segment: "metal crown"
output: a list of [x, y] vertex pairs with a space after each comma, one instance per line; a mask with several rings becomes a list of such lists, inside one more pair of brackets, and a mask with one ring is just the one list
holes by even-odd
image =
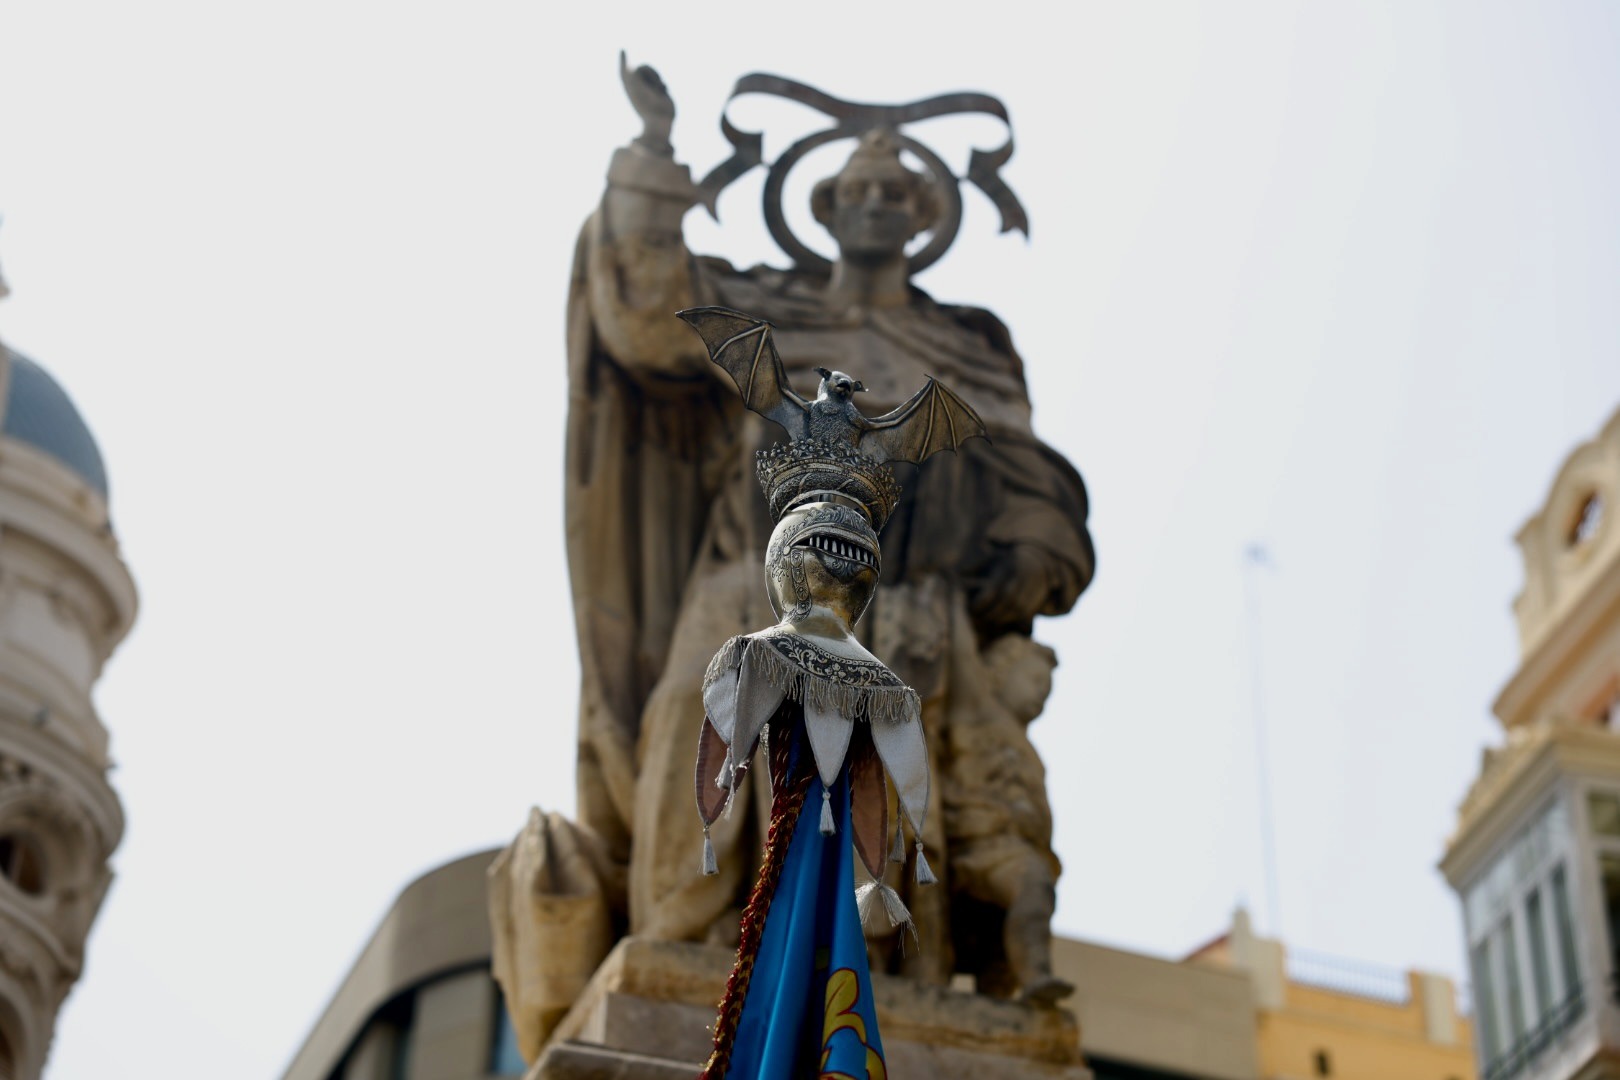
[[757, 454], [756, 473], [766, 495], [773, 520], [778, 520], [796, 505], [813, 501], [843, 501], [865, 512], [875, 531], [881, 531], [898, 504], [901, 489], [888, 466], [863, 455], [848, 442], [806, 438], [774, 446]]

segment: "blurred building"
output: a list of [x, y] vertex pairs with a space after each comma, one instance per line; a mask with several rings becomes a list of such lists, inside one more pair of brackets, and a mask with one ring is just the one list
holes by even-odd
[[[1054, 941], [1054, 968], [1078, 987], [1068, 1006], [1080, 1016], [1083, 1049], [1096, 1080], [1475, 1080], [1470, 1025], [1457, 1014], [1453, 985], [1444, 977], [1379, 969], [1329, 958], [1288, 954], [1281, 944], [1255, 935], [1241, 911], [1229, 932], [1180, 962], [1070, 939]], [[286, 1072], [283, 1080], [477, 1080], [524, 1076], [527, 1069], [490, 970], [491, 950], [485, 871], [498, 852], [492, 849], [446, 864], [408, 886], [390, 909]], [[638, 1078], [688, 1080], [694, 1071], [648, 1061]], [[628, 1075], [594, 1069], [588, 1045], [577, 1058], [578, 1080]], [[642, 1015], [631, 997], [607, 1009], [620, 1021]]]
[[1230, 931], [1194, 952], [1186, 962], [1246, 972], [1250, 977], [1256, 1014], [1255, 1033], [1260, 1077], [1270, 1080], [1316, 1077], [1365, 1078], [1383, 1080], [1472, 1080], [1476, 1075], [1470, 1022], [1459, 1014], [1454, 983], [1442, 975], [1393, 969], [1287, 948], [1280, 942], [1255, 935], [1246, 912], [1238, 911]]
[[68, 396], [41, 366], [0, 344], [0, 1080], [34, 1080], [42, 1073], [59, 1007], [82, 971], [85, 940], [112, 877], [106, 862], [120, 841], [124, 824], [120, 803], [108, 782], [108, 736], [90, 696], [108, 656], [130, 630], [136, 611], [136, 592], [110, 525], [106, 473], [98, 447]]
[[285, 1073], [288, 1080], [461, 1080], [522, 1075], [525, 1066], [490, 969], [492, 951], [485, 872], [499, 851], [489, 850], [466, 856], [437, 868], [405, 887], [385, 916]]
[[1506, 739], [1485, 754], [1480, 774], [1467, 794], [1441, 868], [1462, 900], [1477, 1018], [1479, 1052], [1485, 1080], [1592, 1080], [1620, 1077], [1620, 784], [1620, 531], [1613, 520], [1620, 505], [1620, 418], [1617, 411], [1597, 437], [1576, 449], [1563, 464], [1542, 507], [1517, 534], [1526, 579], [1515, 605], [1521, 648], [1520, 663], [1493, 705]]

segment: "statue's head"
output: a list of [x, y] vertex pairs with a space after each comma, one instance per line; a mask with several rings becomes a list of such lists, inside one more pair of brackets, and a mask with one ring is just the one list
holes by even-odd
[[864, 513], [835, 501], [802, 503], [788, 511], [776, 525], [766, 551], [767, 593], [778, 616], [792, 623], [804, 618], [816, 609], [835, 615], [849, 631], [863, 615], [877, 586], [880, 572], [880, 549], [877, 536]]
[[900, 159], [901, 144], [892, 131], [878, 128], [863, 135], [849, 160], [837, 175], [820, 181], [812, 192], [812, 210], [816, 220], [832, 233], [844, 261], [877, 264], [903, 257], [906, 244], [915, 236], [933, 226], [941, 213], [941, 200], [929, 178], [908, 168]]

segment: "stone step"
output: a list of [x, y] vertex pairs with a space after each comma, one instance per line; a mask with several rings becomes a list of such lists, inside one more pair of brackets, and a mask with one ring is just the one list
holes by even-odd
[[[628, 938], [616, 947], [561, 1025], [526, 1080], [692, 1080], [708, 1056], [717, 1003], [731, 965], [731, 953], [714, 947]], [[1078, 1024], [1069, 1012], [989, 999], [975, 994], [879, 975], [873, 979], [888, 1075], [895, 1080], [1086, 1080], [1091, 1076], [1080, 1059]]]
[[550, 1045], [527, 1075], [525, 1080], [693, 1080], [702, 1065], [639, 1054], [578, 1042], [569, 1041]]

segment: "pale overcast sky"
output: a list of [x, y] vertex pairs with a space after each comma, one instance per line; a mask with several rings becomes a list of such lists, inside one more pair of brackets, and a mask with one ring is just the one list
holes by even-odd
[[[716, 121], [731, 82], [750, 70], [776, 71], [852, 99], [894, 101], [975, 88], [1006, 100], [1019, 146], [1004, 175], [1029, 209], [1031, 241], [996, 235], [994, 210], [971, 189], [961, 241], [918, 282], [940, 299], [988, 306], [1006, 319], [1027, 362], [1038, 428], [1088, 479], [1100, 574], [1072, 616], [1037, 627], [1063, 663], [1037, 738], [1048, 764], [1064, 874], [1057, 923], [1062, 932], [1173, 957], [1222, 930], [1240, 900], [1294, 945], [1371, 962], [1461, 973], [1460, 919], [1434, 864], [1493, 726], [1488, 706], [1517, 659], [1510, 604], [1522, 577], [1510, 536], [1539, 504], [1562, 458], [1620, 405], [1620, 7], [1607, 3], [756, 5], [289, 2], [6, 3], [0, 6], [0, 254], [15, 294], [0, 310], [0, 337], [49, 367], [75, 397], [107, 456], [115, 523], [143, 597], [139, 622], [99, 687], [130, 825], [80, 985], [66, 1004], [48, 1076], [277, 1077], [399, 888], [439, 862], [507, 840], [533, 804], [571, 810], [576, 669], [560, 529], [564, 295], [575, 231], [598, 197], [610, 152], [639, 130], [617, 84], [617, 50], [661, 69], [678, 103], [677, 151], [700, 175], [725, 156]], [[1261, 868], [1241, 553], [1258, 541], [1276, 565], [1259, 580], [1281, 911], [1267, 911]], [[722, 224], [688, 217], [692, 247], [747, 263], [781, 260], [759, 224], [758, 174], [721, 201]], [[925, 129], [956, 168], [995, 128], [954, 121]]]

